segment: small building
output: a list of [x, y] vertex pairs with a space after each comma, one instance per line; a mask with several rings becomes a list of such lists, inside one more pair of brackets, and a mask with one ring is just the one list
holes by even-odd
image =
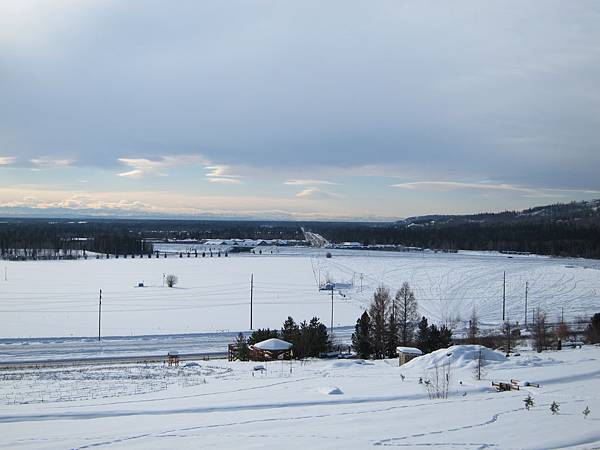
[[167, 355], [167, 361], [169, 366], [179, 366], [180, 356], [179, 358], [179, 353], [176, 351], [169, 351]]
[[272, 338], [260, 342], [250, 346], [250, 359], [253, 360], [266, 361], [280, 359], [289, 359], [291, 356], [291, 351], [293, 344], [276, 338]]
[[413, 347], [402, 347], [398, 346], [396, 350], [399, 356], [399, 365], [401, 366], [405, 364], [414, 358], [423, 355], [423, 353], [420, 349]]

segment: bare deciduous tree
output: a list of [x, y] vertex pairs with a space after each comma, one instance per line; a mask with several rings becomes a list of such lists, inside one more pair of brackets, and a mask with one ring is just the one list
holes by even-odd
[[376, 289], [369, 311], [369, 314], [371, 318], [371, 331], [373, 350], [376, 358], [382, 358], [385, 356], [387, 332], [386, 322], [390, 301], [390, 294], [388, 288], [381, 286]]
[[535, 322], [533, 328], [532, 334], [534, 339], [534, 344], [535, 348], [538, 353], [548, 348], [549, 344], [549, 329], [548, 325], [546, 321], [546, 314], [538, 308], [535, 317]]
[[408, 283], [404, 282], [402, 286], [397, 292], [394, 299], [394, 305], [393, 310], [397, 317], [399, 332], [400, 344], [407, 347], [412, 341], [416, 324], [419, 318], [417, 311], [417, 302], [413, 292], [410, 288]]
[[450, 361], [446, 360], [441, 366], [437, 362], [435, 365], [430, 377], [427, 378], [425, 382], [425, 387], [430, 399], [447, 399], [449, 391], [451, 376], [451, 368]]
[[479, 331], [479, 319], [475, 308], [473, 308], [471, 317], [469, 321], [468, 335], [468, 339], [470, 344], [477, 344], [477, 338]]
[[165, 279], [167, 286], [171, 288], [175, 286], [178, 282], [178, 278], [176, 275], [170, 274], [168, 275], [167, 275]]

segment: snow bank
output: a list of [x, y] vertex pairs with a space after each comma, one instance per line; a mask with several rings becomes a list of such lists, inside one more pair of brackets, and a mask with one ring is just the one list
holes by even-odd
[[401, 368], [419, 371], [434, 369], [436, 365], [439, 367], [449, 362], [454, 369], [463, 368], [472, 366], [478, 357], [480, 350], [486, 363], [494, 361], [506, 361], [506, 357], [500, 353], [479, 345], [459, 345], [452, 346], [446, 349], [441, 349], [425, 355], [415, 358], [406, 364]]

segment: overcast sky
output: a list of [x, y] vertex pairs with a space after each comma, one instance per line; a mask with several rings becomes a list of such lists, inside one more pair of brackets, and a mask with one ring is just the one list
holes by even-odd
[[0, 212], [80, 211], [116, 214], [219, 215], [250, 217], [387, 219], [430, 213], [463, 213], [517, 208], [600, 197], [600, 1], [330, 1], [47, 1], [3, 0], [0, 4]]

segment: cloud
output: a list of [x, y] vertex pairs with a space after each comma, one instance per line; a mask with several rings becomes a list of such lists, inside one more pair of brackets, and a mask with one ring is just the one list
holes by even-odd
[[209, 182], [213, 183], [228, 184], [237, 184], [241, 183], [240, 176], [229, 173], [230, 167], [226, 165], [213, 165], [204, 167], [207, 171], [206, 176]]
[[70, 159], [56, 159], [44, 157], [42, 158], [33, 158], [28, 161], [37, 169], [41, 169], [64, 168], [71, 167], [75, 161]]
[[118, 158], [119, 162], [128, 166], [133, 170], [119, 173], [117, 175], [122, 177], [133, 178], [140, 178], [148, 176], [168, 176], [161, 170], [168, 168], [191, 164], [202, 163], [206, 163], [206, 159], [201, 155], [175, 155], [171, 156], [163, 156], [158, 159], [136, 158]]
[[16, 157], [10, 156], [0, 156], [0, 166], [4, 165], [8, 165], [13, 164], [16, 162]]
[[339, 185], [339, 183], [332, 182], [330, 181], [310, 179], [292, 179], [284, 182], [285, 185], [303, 186], [310, 185], [312, 186], [317, 185]]
[[587, 189], [576, 190], [572, 189], [538, 188], [520, 186], [504, 183], [476, 182], [442, 181], [418, 181], [416, 182], [410, 182], [394, 184], [390, 185], [390, 187], [412, 190], [428, 190], [445, 192], [466, 189], [485, 191], [500, 191], [518, 193], [522, 194], [527, 197], [556, 197], [558, 193], [565, 192], [575, 192], [585, 194], [600, 194], [600, 191]]
[[305, 198], [337, 198], [342, 197], [338, 194], [333, 192], [323, 190], [317, 187], [307, 187], [301, 191], [296, 194], [296, 197]]

